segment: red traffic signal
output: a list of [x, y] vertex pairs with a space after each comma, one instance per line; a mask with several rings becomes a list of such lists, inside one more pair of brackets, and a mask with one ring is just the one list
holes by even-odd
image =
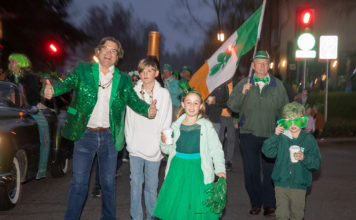
[[52, 54], [58, 54], [59, 52], [59, 46], [55, 43], [49, 43], [48, 46], [48, 51]]
[[53, 44], [50, 44], [49, 47], [52, 52], [56, 53], [58, 51], [57, 47]]
[[313, 26], [314, 20], [314, 9], [310, 8], [304, 8], [297, 11], [297, 25], [302, 28], [311, 28]]

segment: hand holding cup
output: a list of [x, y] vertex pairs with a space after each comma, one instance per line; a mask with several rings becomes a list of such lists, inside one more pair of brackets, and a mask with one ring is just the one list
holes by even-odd
[[163, 143], [171, 145], [172, 143], [173, 145], [173, 141], [172, 134], [173, 130], [171, 128], [167, 128], [163, 130], [161, 134], [161, 139]]

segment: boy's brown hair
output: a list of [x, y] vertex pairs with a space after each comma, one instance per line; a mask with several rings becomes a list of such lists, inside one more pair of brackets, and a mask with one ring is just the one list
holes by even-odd
[[140, 73], [145, 69], [143, 68], [149, 67], [153, 67], [155, 70], [156, 72], [158, 69], [158, 65], [156, 60], [148, 57], [148, 58], [141, 59], [138, 64], [138, 69], [137, 67], [138, 73]]

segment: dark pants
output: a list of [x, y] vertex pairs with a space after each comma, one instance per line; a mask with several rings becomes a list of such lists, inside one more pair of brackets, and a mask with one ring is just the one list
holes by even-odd
[[[234, 126], [233, 120], [232, 117], [229, 117], [221, 116], [221, 126], [218, 134], [219, 136], [220, 141], [224, 147], [225, 159], [227, 163], [232, 163], [233, 156], [234, 154], [236, 133]], [[226, 131], [226, 139], [225, 136], [225, 129]]]
[[[274, 165], [274, 160], [267, 158], [261, 153], [261, 149], [264, 141], [267, 138], [261, 137], [257, 137], [251, 134], [240, 134], [240, 146], [243, 162], [245, 181], [245, 186], [247, 191], [250, 198], [251, 206], [267, 207], [271, 207], [275, 208], [276, 206], [273, 183], [271, 177]], [[261, 161], [262, 163], [262, 177], [261, 174]]]

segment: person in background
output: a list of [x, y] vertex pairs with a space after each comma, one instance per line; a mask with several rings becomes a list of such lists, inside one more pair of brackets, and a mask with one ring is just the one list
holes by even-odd
[[263, 143], [262, 152], [269, 158], [276, 158], [276, 163], [273, 170], [272, 177], [275, 186], [276, 204], [276, 220], [303, 220], [304, 214], [306, 195], [306, 189], [312, 184], [312, 173], [320, 168], [321, 156], [317, 142], [313, 136], [302, 129], [308, 124], [308, 119], [304, 113], [304, 107], [297, 102], [293, 102], [286, 105], [283, 109], [283, 118], [277, 121], [278, 125], [275, 129], [275, 132]]
[[290, 102], [293, 102], [295, 100], [295, 96], [299, 93], [299, 87], [298, 83], [299, 85], [298, 81], [293, 81], [292, 84], [292, 88], [293, 94], [290, 100]]
[[179, 82], [173, 75], [173, 71], [172, 67], [168, 64], [164, 64], [163, 69], [163, 75], [164, 81], [163, 79], [164, 87], [169, 91], [172, 102], [173, 107], [172, 114], [172, 120], [174, 120], [177, 118], [177, 114], [180, 107], [180, 96], [182, 92], [181, 88], [179, 86]]
[[7, 80], [16, 84], [21, 85], [22, 89], [27, 101], [30, 106], [36, 106], [40, 101], [40, 95], [41, 85], [39, 77], [32, 73], [30, 60], [24, 54], [16, 53], [12, 53], [9, 57], [9, 69], [10, 73], [7, 77]]
[[154, 118], [157, 112], [155, 99], [150, 106], [139, 98], [133, 89], [133, 85], [129, 76], [122, 73], [114, 66], [123, 55], [123, 50], [120, 42], [113, 37], [103, 37], [95, 49], [95, 53], [99, 60], [99, 63], [81, 63], [62, 81], [57, 81], [53, 85], [47, 80], [44, 91], [45, 98], [49, 99], [67, 92], [73, 90], [73, 97], [68, 112], [65, 124], [62, 130], [62, 135], [68, 139], [74, 141], [73, 164], [73, 176], [69, 192], [65, 220], [74, 219], [79, 219], [87, 197], [90, 173], [95, 155], [97, 155], [98, 160], [100, 181], [102, 198], [102, 215], [101, 219], [110, 220], [116, 219], [116, 182], [117, 152], [122, 150], [124, 143], [124, 118], [126, 106], [130, 106], [134, 110], [143, 115], [150, 118]]
[[[235, 131], [234, 121], [232, 117], [232, 113], [230, 109], [226, 107], [222, 109], [221, 115], [220, 122], [219, 138], [224, 148], [225, 157], [226, 163], [226, 170], [231, 172], [232, 168], [232, 161], [234, 153], [235, 144], [235, 140], [236, 136]], [[233, 84], [232, 79], [227, 85], [229, 92], [230, 95], [231, 93], [233, 88]]]
[[140, 79], [138, 75], [133, 75], [132, 78], [132, 83], [135, 85], [137, 85], [137, 83]]
[[154, 119], [149, 119], [136, 113], [128, 106], [125, 118], [125, 137], [130, 159], [130, 214], [133, 220], [143, 220], [142, 202], [142, 188], [144, 183], [144, 198], [146, 210], [146, 220], [153, 219], [152, 212], [157, 199], [158, 175], [161, 161], [163, 157], [160, 148], [160, 133], [165, 129], [171, 127], [172, 117], [172, 104], [169, 92], [166, 88], [163, 88], [155, 78], [159, 75], [157, 63], [152, 58], [146, 58], [139, 61], [138, 68], [138, 72], [141, 79], [134, 88], [137, 95], [144, 101], [150, 104], [153, 100], [157, 100], [157, 107], [159, 110]]
[[2, 81], [6, 80], [6, 73], [3, 68], [4, 67], [0, 67], [0, 81]]
[[179, 81], [181, 79], [179, 71], [175, 70], [173, 72], [173, 76]]
[[215, 89], [208, 97], [205, 102], [206, 104], [206, 114], [210, 121], [212, 122], [215, 129], [218, 134], [219, 134], [221, 125], [221, 114], [223, 107], [226, 107], [226, 103], [229, 97], [229, 93], [228, 88], [226, 84], [223, 84]]
[[183, 66], [181, 71], [180, 74], [181, 78], [183, 78], [187, 80], [188, 81], [191, 79], [192, 75], [192, 71], [190, 67], [188, 66]]
[[[278, 79], [268, 73], [270, 62], [270, 58], [267, 51], [258, 51], [253, 58], [252, 65], [254, 72], [251, 76], [243, 79], [236, 85], [227, 103], [228, 107], [233, 111], [239, 114], [240, 140], [240, 147], [242, 155], [245, 180], [245, 186], [250, 199], [251, 208], [249, 212], [252, 215], [258, 215], [261, 211], [262, 205], [264, 209], [263, 215], [267, 216], [273, 216], [275, 211], [275, 198], [273, 184], [271, 177], [274, 164], [274, 160], [265, 157], [261, 152], [263, 142], [274, 132], [276, 120], [281, 116], [283, 106], [289, 102], [288, 97], [282, 82]], [[261, 173], [261, 163], [262, 165], [262, 176]]]
[[315, 130], [314, 135], [316, 138], [320, 138], [323, 132], [324, 124], [324, 116], [321, 112], [321, 105], [317, 103], [313, 107], [314, 116], [315, 124]]
[[301, 93], [299, 93], [295, 96], [294, 101], [296, 101], [303, 105], [304, 106], [306, 105], [308, 97], [308, 91], [307, 89], [303, 89]]
[[304, 129], [305, 131], [309, 133], [314, 134], [315, 130], [315, 123], [313, 109], [309, 106], [307, 106], [305, 112], [305, 113], [308, 118], [308, 123], [307, 125]]

